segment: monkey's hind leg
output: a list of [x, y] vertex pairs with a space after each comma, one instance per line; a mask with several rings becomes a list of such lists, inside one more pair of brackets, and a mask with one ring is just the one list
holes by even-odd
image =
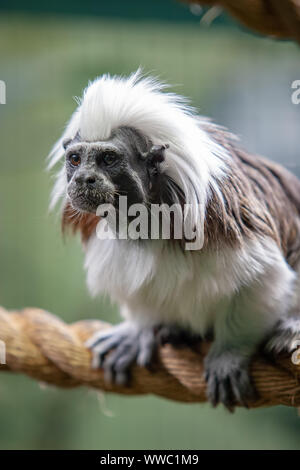
[[218, 351], [212, 347], [205, 360], [205, 379], [207, 383], [207, 398], [215, 408], [221, 402], [231, 413], [237, 404], [247, 407], [249, 402], [256, 398], [256, 393], [249, 374], [249, 369], [250, 355], [241, 351], [228, 350]]
[[[214, 407], [222, 403], [230, 412], [234, 411], [235, 407], [239, 404], [245, 407], [256, 398], [256, 392], [250, 376], [249, 369], [251, 359], [259, 345], [262, 338], [265, 335], [266, 327], [264, 316], [256, 310], [256, 301], [252, 306], [254, 310], [250, 313], [251, 307], [248, 303], [247, 307], [241, 298], [229, 305], [228, 310], [217, 315], [214, 328], [214, 340], [204, 361], [204, 374], [207, 385], [207, 398]], [[249, 301], [248, 295], [245, 295], [245, 300]]]
[[149, 367], [152, 361], [158, 345], [158, 341], [155, 328], [151, 327], [144, 327], [139, 329], [127, 321], [116, 326], [95, 334], [86, 342], [86, 346], [92, 351], [92, 368], [103, 368], [104, 372], [104, 377], [107, 382], [114, 382], [119, 385], [125, 385], [129, 383], [130, 379], [130, 368], [135, 363], [143, 367]]

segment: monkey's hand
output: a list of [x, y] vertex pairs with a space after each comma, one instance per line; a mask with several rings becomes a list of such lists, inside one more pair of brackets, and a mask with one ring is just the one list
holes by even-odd
[[256, 396], [249, 374], [249, 358], [235, 352], [225, 351], [218, 353], [210, 351], [205, 360], [205, 379], [207, 382], [207, 397], [214, 407], [221, 403], [230, 411], [232, 412], [237, 404], [247, 407], [248, 402], [253, 400]]
[[158, 344], [158, 338], [156, 334], [155, 328], [145, 327], [139, 328], [129, 323], [125, 322], [107, 330], [96, 333], [86, 342], [86, 346], [92, 351], [92, 368], [104, 368], [104, 377], [107, 382], [114, 382], [119, 385], [127, 385], [130, 379], [130, 368], [135, 363], [143, 367], [149, 367], [151, 363]]

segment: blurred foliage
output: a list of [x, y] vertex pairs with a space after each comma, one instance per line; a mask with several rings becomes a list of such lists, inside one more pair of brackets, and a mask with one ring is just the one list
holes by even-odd
[[[291, 74], [299, 58], [297, 49], [291, 44], [277, 43], [226, 30], [203, 29], [199, 26], [78, 18], [5, 14], [0, 17], [0, 79], [7, 83], [7, 105], [0, 105], [1, 170], [0, 175], [0, 302], [8, 308], [20, 308], [31, 305], [43, 307], [69, 321], [94, 317], [118, 322], [117, 308], [104, 299], [91, 299], [86, 289], [80, 240], [71, 238], [61, 239], [59, 215], [47, 213], [52, 181], [46, 170], [45, 158], [75, 107], [73, 96], [79, 95], [89, 80], [104, 72], [127, 74], [140, 65], [174, 85], [174, 91], [190, 96], [203, 113], [220, 117], [226, 125], [232, 118], [231, 98], [234, 93], [238, 76], [259, 77], [262, 69], [272, 81], [274, 70], [279, 77], [284, 68]], [[116, 396], [105, 397], [86, 390], [65, 391], [42, 387], [28, 378], [2, 373], [0, 385], [0, 449], [64, 449], [132, 449], [136, 448], [155, 449], [300, 449], [300, 424], [296, 410], [279, 408], [251, 411], [239, 410], [232, 416], [222, 409], [213, 410], [207, 405], [183, 405], [152, 397], [129, 398]], [[285, 93], [290, 85], [286, 78], [278, 84], [278, 93]], [[247, 121], [256, 129], [256, 117]], [[269, 135], [267, 140], [274, 142], [277, 136]]]

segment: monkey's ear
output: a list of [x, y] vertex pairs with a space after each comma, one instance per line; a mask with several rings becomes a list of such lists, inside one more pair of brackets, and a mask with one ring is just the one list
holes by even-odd
[[161, 163], [165, 160], [165, 155], [164, 153], [167, 148], [169, 148], [169, 144], [166, 144], [162, 145], [153, 145], [148, 152], [143, 153], [141, 154], [141, 158], [147, 162], [149, 164], [153, 165]]
[[71, 142], [72, 140], [72, 138], [67, 138], [65, 139], [64, 139], [62, 144], [64, 149], [66, 150], [66, 149]]
[[149, 157], [151, 158], [151, 162], [152, 164], [161, 163], [165, 160], [165, 150], [170, 147], [169, 146], [168, 144], [163, 144], [165, 145], [153, 145], [150, 150], [149, 153]]

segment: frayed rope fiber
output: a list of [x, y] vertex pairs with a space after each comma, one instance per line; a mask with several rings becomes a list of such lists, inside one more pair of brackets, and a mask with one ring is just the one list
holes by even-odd
[[181, 0], [187, 3], [196, 4], [213, 7], [217, 6], [226, 10], [246, 26], [262, 34], [277, 38], [292, 39], [300, 43], [300, 0]]
[[[21, 372], [39, 381], [67, 388], [81, 386], [86, 386], [109, 392], [129, 395], [152, 394], [182, 402], [206, 402], [205, 390], [206, 386], [203, 377], [203, 359], [209, 347], [209, 343], [204, 343], [194, 348], [175, 348], [170, 345], [160, 346], [152, 371], [137, 366], [133, 367], [131, 386], [122, 387], [105, 383], [102, 371], [91, 369], [91, 353], [83, 344], [96, 330], [108, 328], [109, 324], [94, 320], [85, 320], [67, 324], [57, 317], [45, 311], [35, 308], [27, 308], [19, 312], [9, 312], [0, 307], [0, 338], [6, 345], [6, 364], [0, 365], [0, 372]], [[255, 402], [249, 404], [250, 407], [271, 406], [275, 405], [300, 406], [300, 365], [293, 364], [290, 355], [277, 357], [272, 361], [262, 356], [255, 357], [251, 366], [251, 375], [259, 396]]]

